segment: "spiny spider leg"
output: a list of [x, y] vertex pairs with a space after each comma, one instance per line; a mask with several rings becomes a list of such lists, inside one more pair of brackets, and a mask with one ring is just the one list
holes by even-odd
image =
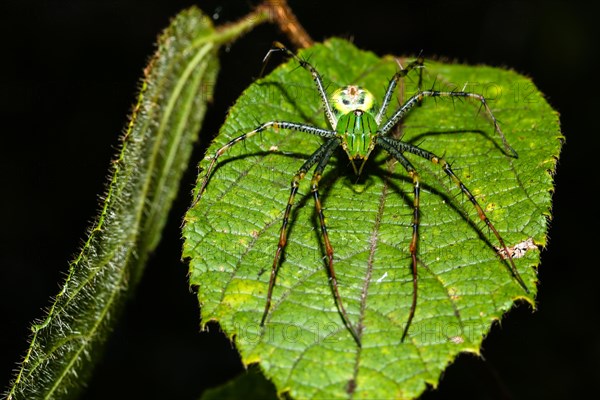
[[330, 242], [322, 206], [319, 198], [318, 185], [324, 170], [333, 152], [342, 142], [333, 140], [334, 145], [330, 147], [316, 166], [311, 182], [311, 191], [314, 197], [316, 211], [318, 215], [328, 260], [328, 266], [332, 289], [339, 311], [343, 318], [345, 324], [359, 347], [362, 347], [360, 337], [358, 332], [354, 327], [349, 318], [341, 298], [338, 288], [337, 280], [334, 268], [333, 252], [333, 248]]
[[272, 267], [267, 295], [267, 299], [262, 319], [261, 320], [261, 326], [264, 326], [271, 305], [272, 295], [277, 273], [279, 267], [281, 254], [287, 243], [287, 231], [290, 215], [299, 186], [300, 182], [305, 176], [308, 171], [325, 156], [332, 146], [338, 147], [339, 141], [334, 138], [319, 147], [304, 163], [294, 176], [291, 182], [291, 188], [290, 193], [284, 214], [280, 233], [279, 240]]
[[501, 139], [505, 148], [513, 157], [518, 158], [518, 154], [509, 144], [504, 134], [501, 129], [497, 120], [490, 109], [484, 96], [479, 94], [461, 91], [445, 91], [425, 90], [418, 93], [409, 98], [380, 128], [379, 134], [384, 135], [388, 134], [402, 119], [406, 114], [426, 97], [445, 97], [472, 98], [480, 101], [493, 122], [494, 127]]
[[500, 245], [507, 255], [507, 259], [510, 265], [510, 269], [513, 276], [526, 293], [529, 293], [529, 290], [524, 282], [517, 269], [513, 259], [502, 237], [485, 213], [483, 209], [474, 196], [458, 177], [451, 168], [450, 164], [442, 158], [431, 152], [405, 142], [384, 136], [378, 136], [376, 140], [383, 147], [385, 143], [389, 147], [394, 148], [400, 152], [408, 152], [428, 160], [435, 164], [440, 166], [444, 171], [468, 198], [475, 208], [479, 217], [493, 233]]
[[327, 231], [324, 214], [318, 193], [318, 183], [327, 164], [331, 156], [335, 150], [341, 143], [339, 139], [335, 138], [330, 140], [314, 152], [293, 177], [292, 181], [290, 194], [284, 214], [282, 225], [280, 231], [280, 238], [274, 259], [270, 277], [265, 308], [261, 322], [261, 326], [264, 326], [272, 301], [272, 295], [281, 256], [287, 242], [287, 230], [289, 221], [289, 217], [300, 182], [313, 165], [317, 163], [311, 182], [311, 191], [314, 197], [316, 210], [319, 218], [328, 260], [329, 273], [333, 292], [339, 310], [345, 324], [350, 331], [358, 346], [361, 346], [360, 338], [349, 318], [338, 289], [337, 280], [333, 264], [333, 249], [330, 242]]
[[218, 149], [212, 159], [200, 188], [197, 193], [191, 207], [192, 208], [199, 202], [207, 186], [215, 166], [219, 157], [234, 145], [243, 141], [261, 132], [270, 127], [276, 130], [280, 129], [304, 132], [318, 136], [328, 138], [332, 138], [336, 137], [336, 132], [304, 124], [284, 121], [271, 121], [262, 124], [253, 130], [237, 137], [231, 140], [219, 149]]
[[385, 95], [380, 109], [375, 118], [378, 125], [380, 124], [383, 117], [387, 111], [389, 105], [393, 96], [396, 87], [399, 80], [404, 77], [408, 75], [409, 72], [416, 68], [420, 69], [419, 70], [419, 77], [417, 89], [421, 93], [422, 77], [422, 69], [424, 61], [423, 57], [419, 56], [417, 59], [409, 63], [406, 67], [395, 73], [395, 75], [391, 78], [387, 87]]
[[413, 183], [413, 208], [412, 231], [412, 236], [409, 248], [412, 260], [412, 271], [413, 293], [411, 306], [401, 339], [403, 343], [416, 311], [418, 291], [417, 262], [418, 238], [418, 234], [420, 219], [420, 179], [416, 170], [409, 160], [404, 157], [401, 150], [388, 141], [393, 139], [386, 137], [378, 137], [377, 143], [389, 153], [393, 157], [402, 164], [411, 178]]
[[308, 71], [311, 74], [322, 101], [325, 113], [331, 127], [335, 128], [337, 125], [337, 117], [333, 111], [323, 83], [322, 77], [314, 67], [307, 61], [301, 58], [279, 42], [274, 42], [271, 48], [263, 60], [264, 63], [270, 57], [271, 53], [278, 51], [282, 51], [297, 60], [301, 67]]

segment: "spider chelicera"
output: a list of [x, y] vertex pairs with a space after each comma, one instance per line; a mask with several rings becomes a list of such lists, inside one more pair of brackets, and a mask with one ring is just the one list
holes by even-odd
[[[374, 96], [367, 90], [354, 84], [337, 89], [328, 97], [321, 75], [309, 62], [299, 57], [277, 41], [266, 55], [265, 60], [274, 52], [284, 52], [298, 61], [301, 67], [311, 74], [322, 102], [326, 117], [332, 129], [325, 129], [302, 123], [283, 121], [271, 121], [263, 123], [253, 130], [234, 138], [217, 150], [210, 163], [192, 207], [200, 200], [220, 156], [233, 146], [267, 129], [299, 131], [324, 138], [324, 143], [306, 160], [293, 177], [288, 201], [284, 213], [277, 246], [271, 270], [265, 307], [261, 322], [263, 327], [270, 309], [273, 291], [282, 253], [286, 246], [289, 218], [300, 183], [311, 168], [315, 167], [310, 186], [323, 238], [332, 290], [337, 307], [344, 322], [357, 344], [361, 346], [360, 333], [349, 318], [340, 295], [334, 267], [334, 251], [328, 235], [323, 208], [319, 195], [319, 181], [333, 153], [341, 147], [348, 157], [356, 175], [360, 175], [367, 160], [377, 145], [386, 151], [403, 166], [413, 183], [412, 238], [408, 247], [412, 259], [413, 293], [411, 306], [401, 340], [404, 341], [416, 310], [418, 281], [417, 277], [420, 200], [421, 185], [418, 172], [406, 156], [407, 153], [423, 158], [439, 166], [452, 180], [473, 205], [481, 219], [497, 239], [500, 251], [504, 253], [513, 277], [525, 291], [529, 292], [515, 265], [507, 245], [474, 196], [453, 171], [449, 163], [435, 154], [418, 146], [391, 137], [391, 132], [415, 106], [419, 105], [425, 97], [470, 98], [481, 103], [481, 107], [487, 112], [507, 152], [513, 157], [517, 157], [516, 151], [509, 145], [483, 95], [464, 91], [421, 90], [421, 79], [423, 60], [421, 56], [394, 74], [390, 80], [380, 107], [376, 109]], [[419, 80], [418, 91], [401, 105], [390, 117], [384, 120], [398, 82], [413, 69], [419, 69]]]

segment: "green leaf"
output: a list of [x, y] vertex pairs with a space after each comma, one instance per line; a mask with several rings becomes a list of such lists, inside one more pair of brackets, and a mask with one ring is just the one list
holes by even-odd
[[65, 281], [43, 321], [34, 326], [30, 346], [8, 395], [9, 399], [43, 399], [74, 398], [85, 384], [127, 296], [140, 277], [149, 254], [156, 248], [172, 202], [178, 190], [181, 176], [187, 167], [193, 144], [197, 137], [216, 78], [217, 68], [215, 33], [210, 20], [196, 9], [191, 9], [180, 14], [160, 36], [157, 51], [146, 70], [139, 97], [115, 161], [102, 208], [79, 255], [72, 261]]
[[[411, 308], [412, 292], [411, 258], [412, 182], [402, 167], [381, 150], [372, 155], [360, 179], [355, 176], [344, 152], [338, 152], [326, 170], [320, 185], [340, 292], [352, 323], [362, 331], [362, 348], [358, 347], [338, 312], [328, 278], [324, 248], [309, 188], [310, 177], [302, 182], [291, 217], [287, 246], [277, 275], [272, 306], [264, 327], [260, 323], [265, 305], [268, 283], [292, 176], [322, 141], [306, 133], [268, 130], [233, 147], [221, 157], [201, 200], [186, 216], [184, 256], [190, 258], [190, 283], [197, 286], [203, 324], [217, 320], [226, 334], [234, 340], [245, 364], [258, 363], [280, 391], [297, 398], [415, 398], [429, 385], [436, 386], [443, 370], [461, 352], [479, 353], [481, 342], [493, 324], [519, 300], [534, 304], [539, 248], [544, 246], [551, 205], [552, 177], [562, 141], [557, 115], [529, 79], [509, 70], [426, 61], [423, 87], [446, 90], [463, 89], [485, 95], [511, 146], [520, 154], [518, 159], [506, 154], [489, 118], [476, 102], [426, 99], [405, 118], [395, 135], [446, 158], [464, 184], [471, 190], [509, 247], [515, 247], [514, 261], [530, 292], [525, 294], [494, 247], [499, 244], [479, 218], [476, 209], [435, 163], [406, 154], [420, 173], [422, 184], [417, 309], [406, 341], [400, 341]], [[217, 149], [236, 136], [254, 129], [261, 122], [276, 120], [303, 122], [327, 129], [321, 104], [311, 76], [292, 59], [247, 89], [231, 109], [225, 123], [200, 166], [205, 170]], [[381, 100], [388, 82], [399, 67], [395, 59], [358, 50], [345, 41], [335, 39], [301, 52], [324, 75], [329, 91], [348, 84], [358, 84], [372, 91]], [[417, 74], [401, 83], [391, 109], [416, 92]]]
[[273, 384], [269, 381], [255, 368], [251, 367], [246, 371], [235, 378], [220, 386], [206, 390], [201, 396], [201, 400], [230, 400], [247, 399], [276, 400], [277, 396]]

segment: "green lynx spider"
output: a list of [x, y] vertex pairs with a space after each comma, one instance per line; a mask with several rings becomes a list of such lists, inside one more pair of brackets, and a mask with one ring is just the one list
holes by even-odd
[[[265, 307], [261, 322], [263, 327], [270, 309], [273, 290], [282, 253], [286, 245], [289, 218], [300, 183], [311, 168], [316, 165], [310, 184], [324, 242], [332, 291], [337, 307], [344, 322], [357, 344], [361, 346], [360, 333], [350, 321], [339, 292], [334, 267], [334, 251], [329, 239], [322, 205], [319, 196], [319, 182], [331, 156], [340, 146], [347, 155], [356, 175], [360, 175], [367, 160], [376, 146], [383, 148], [404, 167], [413, 183], [412, 237], [409, 248], [412, 261], [413, 293], [411, 306], [401, 341], [406, 337], [417, 307], [417, 279], [420, 184], [419, 174], [404, 154], [409, 153], [428, 160], [440, 167], [460, 189], [476, 209], [479, 217], [494, 235], [499, 243], [499, 249], [504, 251], [512, 276], [525, 291], [529, 291], [517, 270], [509, 250], [502, 237], [491, 222], [474, 196], [453, 171], [449, 163], [440, 157], [415, 145], [388, 136], [405, 116], [426, 97], [470, 98], [479, 101], [489, 116], [507, 152], [516, 158], [518, 154], [508, 143], [486, 101], [482, 95], [463, 91], [449, 91], [421, 90], [421, 78], [423, 58], [419, 57], [397, 72], [389, 81], [380, 109], [376, 109], [374, 96], [367, 90], [355, 85], [348, 85], [336, 90], [328, 97], [321, 76], [311, 64], [298, 56], [277, 41], [265, 57], [266, 61], [273, 52], [281, 51], [296, 59], [302, 68], [311, 74], [322, 102], [326, 117], [332, 129], [324, 129], [302, 123], [282, 121], [269, 121], [246, 133], [231, 140], [219, 149], [212, 158], [192, 207], [199, 201], [207, 186], [212, 173], [220, 156], [233, 146], [267, 129], [299, 131], [324, 138], [324, 143], [307, 159], [294, 176], [291, 183], [291, 190], [280, 230], [279, 241], [272, 265]], [[387, 120], [383, 121], [399, 80], [414, 69], [419, 69], [419, 82], [418, 91], [396, 110]]]

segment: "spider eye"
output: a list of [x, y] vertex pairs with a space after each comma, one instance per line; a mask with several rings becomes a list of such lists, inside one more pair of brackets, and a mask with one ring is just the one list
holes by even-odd
[[366, 92], [360, 92], [360, 93], [357, 98], [357, 104], [361, 105], [365, 105], [366, 96]]
[[363, 111], [370, 111], [374, 106], [374, 102], [373, 95], [368, 91], [356, 85], [351, 85], [336, 90], [330, 97], [331, 103], [336, 114], [342, 115], [355, 110], [359, 109]]

